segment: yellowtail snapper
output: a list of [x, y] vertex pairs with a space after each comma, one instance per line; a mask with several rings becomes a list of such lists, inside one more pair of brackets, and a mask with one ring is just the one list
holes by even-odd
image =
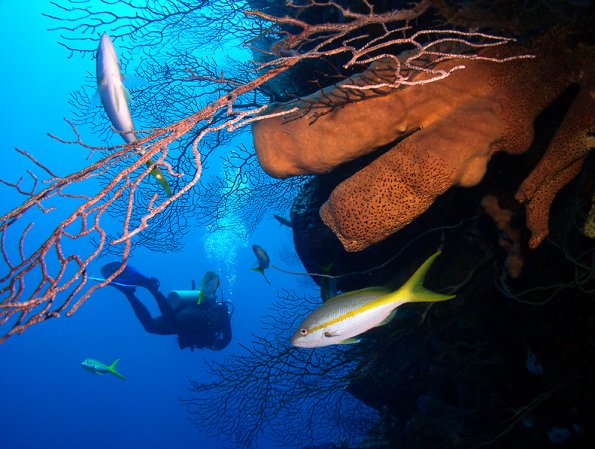
[[120, 359], [116, 359], [112, 364], [108, 366], [98, 360], [87, 358], [80, 364], [84, 369], [92, 373], [97, 374], [103, 375], [107, 373], [110, 373], [122, 379], [127, 379], [116, 370], [116, 366]]
[[201, 281], [199, 292], [199, 296], [197, 304], [201, 304], [205, 299], [214, 299], [216, 291], [219, 286], [220, 281], [219, 276], [215, 273], [208, 270]]
[[320, 347], [336, 344], [356, 343], [360, 339], [354, 338], [372, 328], [388, 323], [394, 316], [398, 307], [409, 302], [429, 302], [442, 301], [454, 298], [454, 295], [446, 295], [433, 292], [423, 287], [423, 281], [427, 272], [435, 259], [440, 255], [440, 251], [429, 257], [404, 285], [395, 291], [391, 291], [384, 287], [371, 287], [341, 294], [328, 300], [312, 312], [303, 322], [292, 338], [291, 342], [294, 346], [307, 348]]

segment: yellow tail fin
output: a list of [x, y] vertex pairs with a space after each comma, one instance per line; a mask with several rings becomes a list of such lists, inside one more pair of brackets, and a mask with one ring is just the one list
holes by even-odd
[[120, 359], [116, 359], [108, 368], [111, 373], [120, 378], [125, 380], [126, 378], [116, 370], [116, 366]]
[[409, 302], [434, 302], [448, 300], [456, 297], [454, 295], [448, 295], [437, 293], [427, 289], [423, 286], [423, 282], [428, 271], [434, 261], [442, 252], [438, 251], [427, 259], [416, 271], [404, 285], [398, 290], [399, 296], [405, 299]]

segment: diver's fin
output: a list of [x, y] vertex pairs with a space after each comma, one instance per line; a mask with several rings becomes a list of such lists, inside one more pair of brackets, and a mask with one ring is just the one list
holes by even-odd
[[[122, 283], [114, 280], [115, 281], [111, 281], [108, 285], [113, 286], [118, 286], [128, 288], [133, 288], [137, 286], [135, 285]], [[89, 276], [88, 279], [94, 281], [98, 282], [99, 283], [104, 282], [107, 280], [105, 278], [95, 277]]]
[[[131, 266], [128, 264], [120, 274], [115, 279], [110, 282], [110, 285], [117, 285], [127, 287], [141, 286], [150, 289], [154, 287], [156, 282], [155, 278], [149, 278], [143, 275]], [[123, 262], [116, 261], [110, 262], [102, 266], [100, 270], [105, 279], [109, 278], [115, 272], [121, 267], [122, 263]]]
[[98, 282], [100, 283], [105, 281], [106, 279], [104, 278], [89, 276], [88, 279], [94, 281]]
[[116, 376], [122, 379], [126, 380], [126, 377], [125, 377], [116, 370], [116, 366], [120, 359], [116, 359], [108, 368], [109, 371]]
[[422, 264], [405, 284], [395, 292], [400, 297], [409, 302], [431, 302], [442, 301], [455, 298], [455, 295], [448, 295], [437, 293], [427, 289], [423, 286], [423, 282], [428, 271], [434, 261], [442, 252], [438, 251], [431, 256]]

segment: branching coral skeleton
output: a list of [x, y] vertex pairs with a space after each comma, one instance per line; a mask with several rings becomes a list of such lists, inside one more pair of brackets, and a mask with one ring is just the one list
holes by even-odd
[[[413, 73], [424, 72], [423, 84], [447, 77], [450, 72], [436, 71], [424, 64], [424, 57], [431, 56], [433, 60], [475, 59], [474, 53], [462, 54], [460, 49], [471, 50], [505, 44], [510, 40], [490, 35], [447, 30], [413, 31], [410, 21], [420, 16], [429, 8], [430, 2], [423, 0], [409, 9], [378, 14], [367, 1], [368, 13], [355, 13], [332, 2], [311, 1], [298, 8], [323, 7], [336, 8], [344, 20], [336, 23], [312, 24], [295, 17], [278, 17], [259, 11], [244, 11], [245, 20], [252, 20], [253, 29], [247, 26], [233, 30], [237, 36], [246, 31], [249, 46], [268, 55], [268, 60], [254, 64], [250, 81], [237, 85], [196, 112], [177, 122], [154, 131], [133, 144], [115, 147], [104, 157], [75, 173], [62, 177], [38, 161], [27, 151], [19, 151], [48, 176], [43, 189], [35, 174], [29, 173], [35, 183], [31, 189], [24, 188], [21, 182], [1, 181], [26, 197], [22, 204], [0, 217], [0, 231], [2, 235], [2, 272], [0, 276], [0, 323], [3, 327], [1, 341], [49, 318], [72, 315], [96, 290], [106, 285], [124, 269], [135, 237], [150, 225], [151, 221], [195, 187], [202, 175], [201, 143], [207, 135], [221, 131], [233, 131], [254, 122], [290, 115], [298, 110], [291, 105], [280, 111], [264, 111], [264, 106], [239, 107], [242, 96], [258, 89], [265, 83], [305, 60], [328, 58], [340, 54], [350, 55], [345, 68], [363, 68], [373, 61], [388, 58], [400, 62], [389, 83], [380, 87], [386, 92], [405, 84], [417, 84], [412, 79]], [[127, 2], [137, 13], [119, 20], [108, 12], [91, 11], [73, 1], [70, 7], [54, 4], [72, 22], [72, 27], [60, 27], [60, 31], [72, 33], [65, 46], [73, 52], [77, 51], [76, 44], [86, 45], [82, 52], [90, 53], [89, 44], [93, 39], [77, 34], [86, 31], [97, 32], [109, 27], [125, 26], [132, 45], [152, 36], [157, 44], [162, 41], [165, 31], [172, 33], [172, 23], [168, 21], [174, 15], [185, 32], [199, 32], [192, 28], [194, 14], [200, 19], [201, 10], [185, 4], [169, 9], [156, 6], [134, 7], [134, 2]], [[141, 212], [135, 196], [141, 184], [149, 182], [149, 158], [166, 170], [166, 175], [184, 180], [170, 198], [162, 198], [156, 192]], [[34, 224], [30, 216], [36, 207], [46, 216], [54, 211], [48, 200], [58, 197], [69, 200], [70, 210], [41, 244], [31, 251], [27, 242]], [[87, 269], [107, 246], [120, 245], [123, 262], [120, 269], [103, 282], [90, 285]], [[168, 145], [188, 135], [199, 126], [203, 130], [192, 140], [191, 151], [194, 165], [189, 173], [176, 172]], [[123, 226], [118, 236], [111, 238], [106, 231], [109, 211], [118, 201], [125, 202]], [[86, 187], [116, 164], [125, 163], [125, 168], [109, 174], [113, 177], [95, 192], [86, 196], [69, 192], [72, 186]], [[60, 140], [65, 144], [80, 146], [90, 152], [90, 158], [104, 148], [88, 146], [73, 124], [74, 140]], [[343, 88], [355, 92], [367, 89], [371, 92], [381, 88], [376, 85], [347, 84]], [[85, 257], [80, 254], [83, 239], [91, 239], [95, 246]], [[272, 48], [261, 50], [255, 43], [264, 39], [277, 42]], [[227, 15], [213, 29], [221, 29], [238, 18]], [[438, 52], [437, 44], [457, 44], [451, 50]], [[404, 61], [393, 53], [404, 48], [409, 51]], [[381, 32], [372, 39], [369, 34], [370, 27], [377, 27]], [[70, 250], [69, 241], [77, 241], [77, 250]], [[215, 83], [229, 83], [223, 75]], [[459, 64], [451, 70], [460, 70], [464, 64]], [[201, 77], [192, 67], [189, 72]], [[288, 32], [289, 25], [298, 32]], [[237, 15], [238, 7], [230, 10]], [[111, 2], [105, 2], [107, 11]]]

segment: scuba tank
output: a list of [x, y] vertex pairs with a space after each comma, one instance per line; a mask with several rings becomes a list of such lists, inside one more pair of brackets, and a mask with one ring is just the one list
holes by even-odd
[[189, 303], [198, 304], [202, 296], [202, 292], [199, 290], [174, 290], [169, 292], [167, 297], [169, 301], [170, 300], [178, 301], [180, 304], [185, 303]]

